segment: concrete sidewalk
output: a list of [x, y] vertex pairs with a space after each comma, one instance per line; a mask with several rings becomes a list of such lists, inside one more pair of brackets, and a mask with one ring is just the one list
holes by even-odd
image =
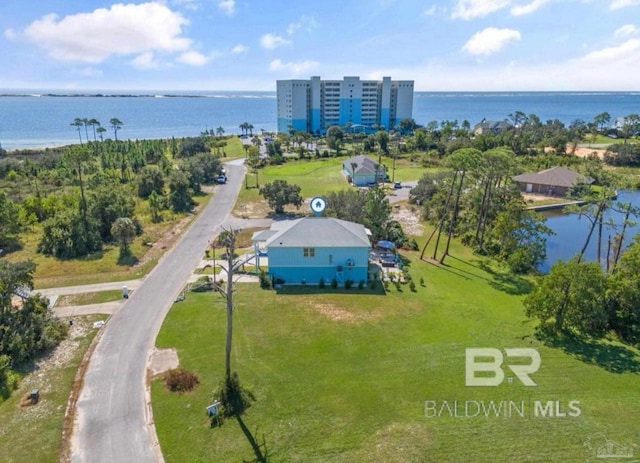
[[55, 307], [53, 309], [54, 314], [59, 317], [70, 317], [97, 314], [104, 314], [113, 315], [122, 305], [124, 301], [113, 301], [104, 303], [83, 305], [79, 306]]
[[141, 285], [145, 278], [125, 281], [102, 283], [85, 285], [61, 287], [56, 288], [38, 289], [33, 290], [34, 293], [39, 293], [46, 297], [66, 295], [81, 294], [106, 291], [111, 290], [122, 289], [124, 285], [130, 290], [135, 290]]

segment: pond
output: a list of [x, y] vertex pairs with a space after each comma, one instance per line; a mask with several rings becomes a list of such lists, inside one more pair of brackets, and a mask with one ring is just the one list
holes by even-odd
[[[547, 261], [541, 266], [542, 271], [547, 272], [552, 264], [559, 260], [566, 261], [580, 252], [587, 238], [591, 223], [586, 217], [581, 217], [577, 214], [564, 213], [560, 210], [542, 212], [547, 218], [547, 226], [556, 234], [547, 238]], [[624, 214], [610, 210], [605, 213], [605, 222], [612, 218], [617, 227], [604, 225], [602, 236], [602, 261], [606, 263], [607, 244], [609, 237], [613, 238], [615, 234], [620, 232]], [[620, 191], [618, 195], [618, 201], [628, 203], [640, 208], [640, 191]], [[597, 229], [595, 229], [584, 257], [585, 260], [595, 260], [597, 244]], [[630, 243], [634, 235], [640, 232], [640, 224], [628, 226], [625, 235], [625, 246]], [[635, 221], [640, 222], [639, 218]]]

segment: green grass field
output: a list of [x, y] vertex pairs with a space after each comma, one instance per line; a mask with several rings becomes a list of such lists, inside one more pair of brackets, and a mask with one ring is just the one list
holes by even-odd
[[[418, 260], [418, 253], [408, 253], [413, 280], [425, 279], [425, 286], [412, 293], [405, 284], [400, 293], [392, 284], [384, 295], [356, 289], [336, 293], [294, 288], [277, 292], [260, 290], [257, 285], [238, 284], [234, 322], [233, 368], [258, 399], [242, 419], [245, 431], [236, 420], [229, 420], [220, 428], [210, 428], [205, 410], [224, 371], [225, 310], [219, 295], [193, 293], [171, 310], [157, 340], [158, 347], [177, 347], [181, 365], [199, 375], [201, 383], [194, 392], [178, 395], [167, 391], [160, 380], [152, 382], [153, 414], [166, 462], [255, 461], [290, 462], [550, 462], [585, 461], [594, 454], [583, 443], [599, 433], [620, 444], [640, 443], [640, 353], [619, 345], [590, 342], [567, 342], [556, 347], [544, 346], [532, 337], [534, 324], [524, 317], [521, 298], [531, 288], [531, 281], [500, 272], [456, 245], [444, 268]], [[486, 388], [465, 387], [465, 347], [532, 347], [538, 349], [543, 360], [539, 371], [532, 377], [539, 386], [527, 387], [515, 383]], [[549, 418], [523, 417], [425, 417], [425, 401], [525, 401], [532, 410], [534, 401], [560, 401], [560, 412], [567, 412], [570, 399], [579, 401], [580, 417]]]
[[[99, 304], [109, 302], [122, 300], [122, 290], [118, 289], [119, 290], [112, 290], [79, 294], [63, 295], [58, 298], [55, 307], [62, 307], [80, 305]], [[129, 291], [130, 295], [133, 291]]]

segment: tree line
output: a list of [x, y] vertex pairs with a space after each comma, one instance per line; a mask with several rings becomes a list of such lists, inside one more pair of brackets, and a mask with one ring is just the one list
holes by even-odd
[[27, 261], [15, 263], [0, 260], [0, 397], [6, 399], [17, 386], [19, 377], [15, 372], [17, 368], [34, 359], [38, 355], [55, 347], [67, 334], [67, 325], [54, 316], [49, 306], [49, 301], [38, 294], [29, 294], [33, 288], [33, 273], [36, 266], [31, 262]]
[[127, 141], [106, 140], [69, 146], [58, 152], [30, 157], [23, 161], [12, 158], [0, 159], [0, 177], [7, 192], [0, 193], [0, 248], [7, 252], [20, 247], [20, 235], [28, 229], [40, 231], [38, 252], [63, 259], [82, 257], [102, 249], [103, 243], [118, 242], [123, 257], [127, 257], [132, 236], [141, 235], [144, 221], [158, 222], [163, 220], [164, 211], [175, 214], [189, 212], [195, 204], [193, 197], [202, 193], [202, 185], [214, 183], [221, 170], [220, 156], [213, 152], [212, 141], [204, 137], [182, 139]]

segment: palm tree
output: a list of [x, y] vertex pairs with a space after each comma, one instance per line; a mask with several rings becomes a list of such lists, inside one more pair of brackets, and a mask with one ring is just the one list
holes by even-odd
[[107, 131], [104, 127], [100, 126], [96, 129], [96, 131], [101, 139], [102, 142], [103, 140], [103, 133]]
[[152, 217], [152, 222], [156, 223], [160, 221], [160, 217], [159, 213], [162, 206], [162, 197], [153, 190], [149, 196], [148, 199], [149, 206]]
[[247, 124], [247, 128], [249, 132], [249, 136], [253, 137], [253, 131], [252, 133], [254, 126], [252, 124], [248, 123]]
[[255, 136], [251, 139], [252, 144], [257, 148], [259, 149], [262, 144], [262, 140], [259, 137]]
[[94, 141], [97, 141], [96, 136], [96, 126], [100, 126], [101, 125], [99, 121], [97, 119], [93, 118], [92, 118], [88, 120], [88, 124], [91, 126], [92, 126], [94, 138]]
[[82, 141], [80, 128], [83, 124], [83, 119], [79, 118], [75, 118], [74, 120], [75, 121], [70, 124], [71, 126], [75, 126], [78, 132], [80, 143], [81, 145], [82, 143]]
[[85, 129], [85, 134], [87, 142], [89, 142], [88, 135], [88, 131], [89, 119], [87, 118], [83, 118], [82, 121], [83, 124]]
[[122, 121], [121, 121], [117, 118], [111, 118], [110, 120], [110, 124], [114, 131], [114, 136], [116, 142], [117, 140], [117, 131], [122, 128]]
[[220, 126], [216, 128], [216, 133], [219, 138], [220, 138], [224, 135], [225, 131], [223, 127], [221, 126]]

